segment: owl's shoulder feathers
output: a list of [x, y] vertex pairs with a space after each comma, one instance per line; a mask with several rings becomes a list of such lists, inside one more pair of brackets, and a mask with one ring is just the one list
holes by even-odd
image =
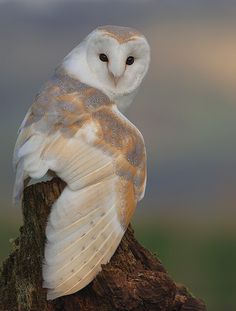
[[[52, 79], [47, 82], [35, 99], [21, 126], [14, 153], [14, 162], [16, 167], [20, 168], [24, 167], [24, 174], [21, 172], [20, 176], [30, 176], [35, 178], [42, 177], [47, 171], [47, 165], [38, 166], [42, 161], [37, 162], [36, 167], [32, 167], [32, 158], [45, 160], [48, 153], [51, 152], [50, 160], [58, 152], [66, 146], [69, 141], [82, 138], [94, 147], [111, 156], [116, 158], [116, 172], [120, 177], [133, 182], [135, 176], [135, 186], [143, 189], [136, 192], [144, 193], [146, 169], [144, 164], [146, 161], [145, 147], [141, 133], [137, 129], [124, 115], [120, 113], [112, 101], [104, 94], [100, 91], [81, 82], [65, 73], [63, 69], [59, 68], [56, 72]], [[19, 194], [23, 190], [21, 181], [21, 187], [15, 191], [15, 195], [20, 198]], [[143, 173], [137, 175], [136, 170]], [[138, 199], [142, 194], [137, 194]], [[30, 166], [26, 165], [31, 162]]]

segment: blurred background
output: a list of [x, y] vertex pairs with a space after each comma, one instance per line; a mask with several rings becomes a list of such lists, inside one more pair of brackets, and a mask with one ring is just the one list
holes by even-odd
[[99, 25], [111, 24], [135, 27], [145, 34], [151, 46], [152, 56], [150, 70], [135, 101], [127, 113], [129, 119], [140, 129], [145, 139], [148, 156], [148, 180], [145, 198], [138, 207], [133, 224], [138, 238], [143, 244], [156, 253], [176, 281], [185, 283], [194, 294], [204, 299], [210, 311], [234, 311], [236, 303], [236, 208], [236, 121], [236, 1], [223, 0], [174, 1], [166, 0], [147, 1], [129, 0], [124, 1], [34, 0], [0, 0], [0, 175], [0, 260], [4, 259], [10, 251], [9, 239], [16, 237], [21, 223], [21, 210], [11, 204], [11, 194], [14, 178], [11, 161], [17, 130], [36, 93], [63, 57], [91, 31]]

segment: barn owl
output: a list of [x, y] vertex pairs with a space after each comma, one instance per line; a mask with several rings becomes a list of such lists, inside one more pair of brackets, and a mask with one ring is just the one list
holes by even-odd
[[14, 153], [14, 161], [16, 168], [14, 195], [15, 200], [21, 200], [23, 190], [29, 179], [40, 179], [51, 171], [65, 181], [66, 187], [52, 207], [46, 228], [46, 241], [43, 266], [43, 287], [47, 288], [47, 299], [51, 300], [61, 296], [72, 294], [83, 288], [92, 281], [101, 269], [101, 265], [109, 261], [120, 243], [133, 214], [137, 204], [144, 196], [146, 180], [146, 153], [143, 138], [140, 131], [120, 112], [131, 103], [148, 69], [150, 58], [150, 49], [146, 39], [141, 33], [128, 27], [112, 26], [101, 26], [92, 32], [64, 58], [52, 77], [44, 86], [35, 99], [20, 127]]

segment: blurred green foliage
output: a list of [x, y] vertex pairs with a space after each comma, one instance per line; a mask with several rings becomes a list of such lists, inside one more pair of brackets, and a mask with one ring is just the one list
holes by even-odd
[[5, 258], [6, 258], [9, 253], [11, 249], [11, 240], [14, 240], [19, 234], [20, 221], [20, 217], [18, 217], [12, 216], [7, 213], [5, 216], [0, 219], [0, 262]]
[[141, 243], [158, 255], [170, 274], [177, 282], [184, 283], [194, 295], [203, 299], [206, 303], [209, 311], [231, 311], [235, 310], [236, 285], [235, 286], [236, 274], [235, 264], [236, 262], [236, 234], [226, 228], [218, 227], [218, 228], [210, 226], [203, 228], [195, 226], [191, 223], [183, 226], [183, 223], [170, 223], [163, 221], [159, 221], [154, 223], [145, 223], [135, 225], [136, 236]]

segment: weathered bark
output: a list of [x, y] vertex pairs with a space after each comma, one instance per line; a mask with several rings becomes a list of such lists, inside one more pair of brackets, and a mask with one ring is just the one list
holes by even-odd
[[42, 288], [42, 266], [45, 236], [45, 227], [50, 208], [64, 187], [64, 183], [55, 177], [52, 181], [31, 186], [25, 189], [23, 203], [24, 224], [20, 229], [20, 235], [12, 244], [12, 252], [2, 265], [0, 279], [0, 310], [13, 311], [18, 310], [23, 311], [32, 310], [38, 311], [79, 310], [90, 311], [95, 310], [108, 311], [123, 310], [136, 311], [147, 310], [151, 311], [166, 310], [174, 311], [201, 310], [206, 310], [204, 303], [191, 295], [184, 286], [176, 284], [170, 277], [158, 259], [136, 241], [133, 234], [133, 230], [129, 227], [119, 247], [109, 263], [103, 267], [103, 269], [92, 283], [82, 290], [72, 295], [59, 298], [53, 301], [46, 301], [46, 290]]

